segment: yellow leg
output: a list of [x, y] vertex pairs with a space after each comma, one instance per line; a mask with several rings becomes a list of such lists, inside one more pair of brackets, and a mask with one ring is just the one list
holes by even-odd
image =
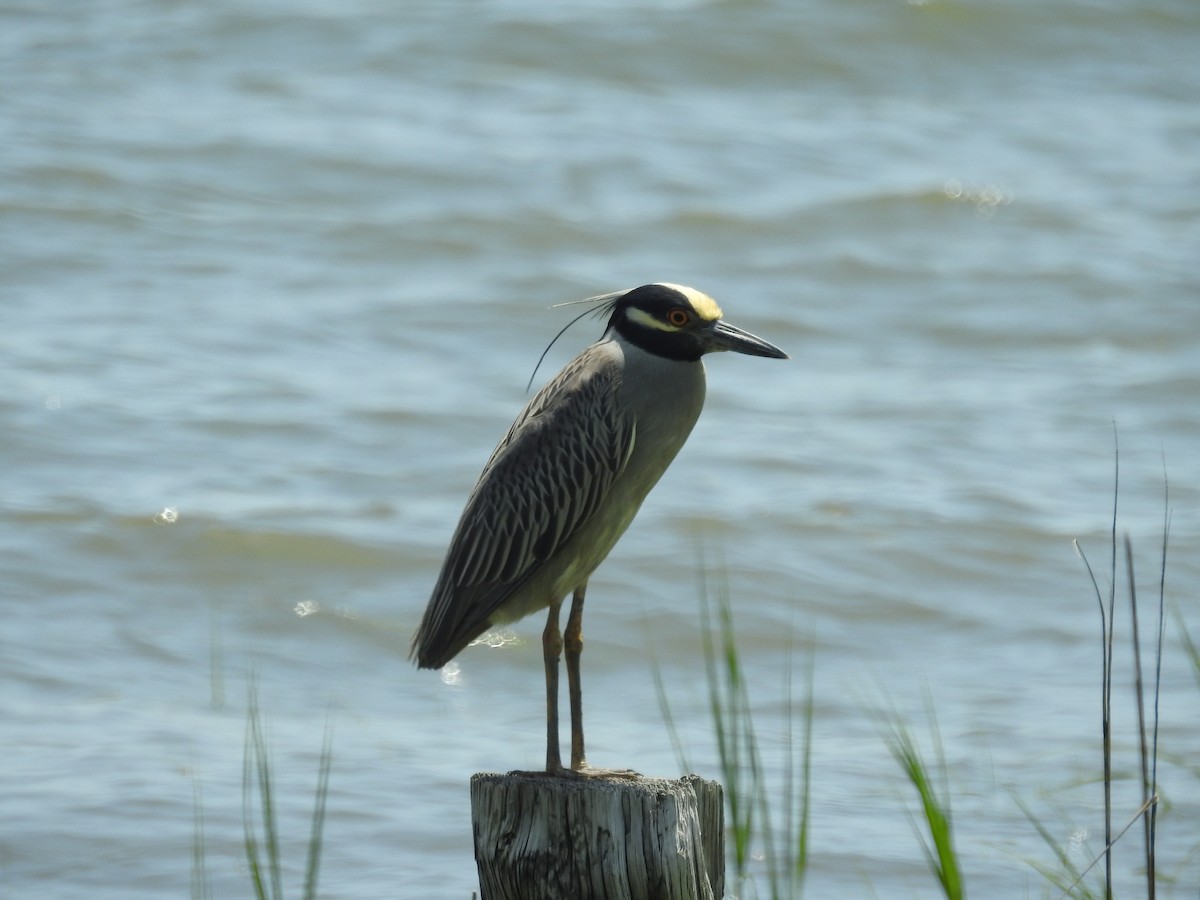
[[586, 581], [575, 591], [567, 623], [564, 642], [569, 695], [571, 723], [571, 770], [582, 771], [586, 766], [584, 751], [584, 742], [580, 677], [580, 657], [583, 645], [581, 625], [586, 588]]
[[559, 629], [559, 612], [561, 605], [561, 600], [549, 606], [548, 620], [543, 633], [543, 651], [546, 683], [547, 731], [546, 769], [549, 774], [556, 774], [562, 771], [559, 747], [558, 712], [558, 665], [563, 646], [563, 639]]

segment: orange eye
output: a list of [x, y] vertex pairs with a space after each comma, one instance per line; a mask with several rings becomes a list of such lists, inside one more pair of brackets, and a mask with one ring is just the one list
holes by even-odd
[[671, 325], [678, 328], [685, 326], [690, 320], [690, 315], [685, 309], [677, 307], [671, 309], [667, 315], [667, 322]]

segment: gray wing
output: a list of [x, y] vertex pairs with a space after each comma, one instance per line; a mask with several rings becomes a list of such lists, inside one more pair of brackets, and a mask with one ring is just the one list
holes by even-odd
[[489, 626], [489, 617], [571, 538], [595, 512], [627, 462], [634, 442], [634, 421], [616, 403], [620, 376], [618, 361], [595, 344], [570, 363], [531, 400], [489, 459], [468, 501], [454, 535], [443, 568], [409, 653], [422, 668], [439, 668]]

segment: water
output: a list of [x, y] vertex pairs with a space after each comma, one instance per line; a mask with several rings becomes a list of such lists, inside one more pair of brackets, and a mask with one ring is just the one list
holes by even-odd
[[[7, 897], [154, 897], [187, 894], [198, 833], [215, 897], [250, 894], [242, 850], [241, 773], [247, 682], [255, 673], [275, 770], [289, 896], [299, 885], [323, 728], [333, 727], [334, 757], [321, 881], [324, 897], [468, 897], [475, 886], [466, 787], [471, 772], [538, 767], [542, 756], [539, 621], [520, 623], [515, 644], [463, 654], [456, 685], [410, 668], [404, 657], [459, 509], [480, 465], [519, 407], [535, 357], [568, 316], [550, 304], [656, 279], [690, 283], [718, 297], [730, 319], [789, 350], [792, 362], [714, 358], [707, 408], [689, 444], [591, 586], [584, 667], [591, 761], [667, 776], [678, 771], [653, 690], [652, 657], [660, 665], [694, 769], [716, 775], [699, 649], [697, 568], [727, 582], [755, 685], [758, 728], [774, 772], [786, 747], [783, 672], [816, 647], [812, 896], [935, 896], [907, 811], [912, 803], [873, 714], [894, 707], [933, 754], [925, 703], [935, 706], [968, 890], [976, 896], [1057, 896], [1028, 863], [1055, 864], [1012, 796], [1032, 805], [1077, 865], [1101, 844], [1099, 765], [1098, 613], [1073, 538], [1106, 578], [1115, 422], [1121, 450], [1121, 527], [1133, 536], [1144, 603], [1156, 593], [1165, 460], [1172, 495], [1167, 600], [1198, 635], [1200, 312], [1196, 272], [1200, 235], [1200, 13], [1193, 2], [719, 3], [242, 4], [115, 0], [90, 4], [9, 4], [0, 15], [0, 396], [1, 892]], [[1162, 887], [1195, 896], [1200, 814], [1196, 689], [1169, 618], [1162, 701]], [[1128, 648], [1118, 647], [1117, 771], [1134, 770]], [[1131, 833], [1118, 856], [1119, 891], [1138, 896], [1137, 845]], [[598, 332], [581, 323], [551, 351], [541, 380]], [[1138, 804], [1126, 777], [1116, 787], [1119, 825]]]

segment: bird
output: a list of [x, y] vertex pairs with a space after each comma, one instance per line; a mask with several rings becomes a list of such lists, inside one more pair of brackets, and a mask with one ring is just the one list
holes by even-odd
[[[582, 643], [582, 613], [589, 579], [634, 519], [646, 497], [679, 452], [697, 421], [707, 392], [703, 355], [720, 351], [787, 360], [780, 348], [725, 321], [715, 299], [693, 288], [663, 281], [589, 298], [590, 311], [609, 317], [602, 336], [578, 355], [532, 397], [491, 454], [466, 502], [423, 617], [413, 637], [409, 657], [422, 669], [440, 669], [486, 630], [549, 609], [542, 637], [547, 709], [546, 773], [559, 776], [582, 776], [594, 771], [585, 760], [579, 666]], [[558, 713], [559, 660], [565, 653], [571, 720], [570, 769], [561, 765]], [[564, 632], [559, 628], [560, 609], [568, 593], [573, 597]]]

